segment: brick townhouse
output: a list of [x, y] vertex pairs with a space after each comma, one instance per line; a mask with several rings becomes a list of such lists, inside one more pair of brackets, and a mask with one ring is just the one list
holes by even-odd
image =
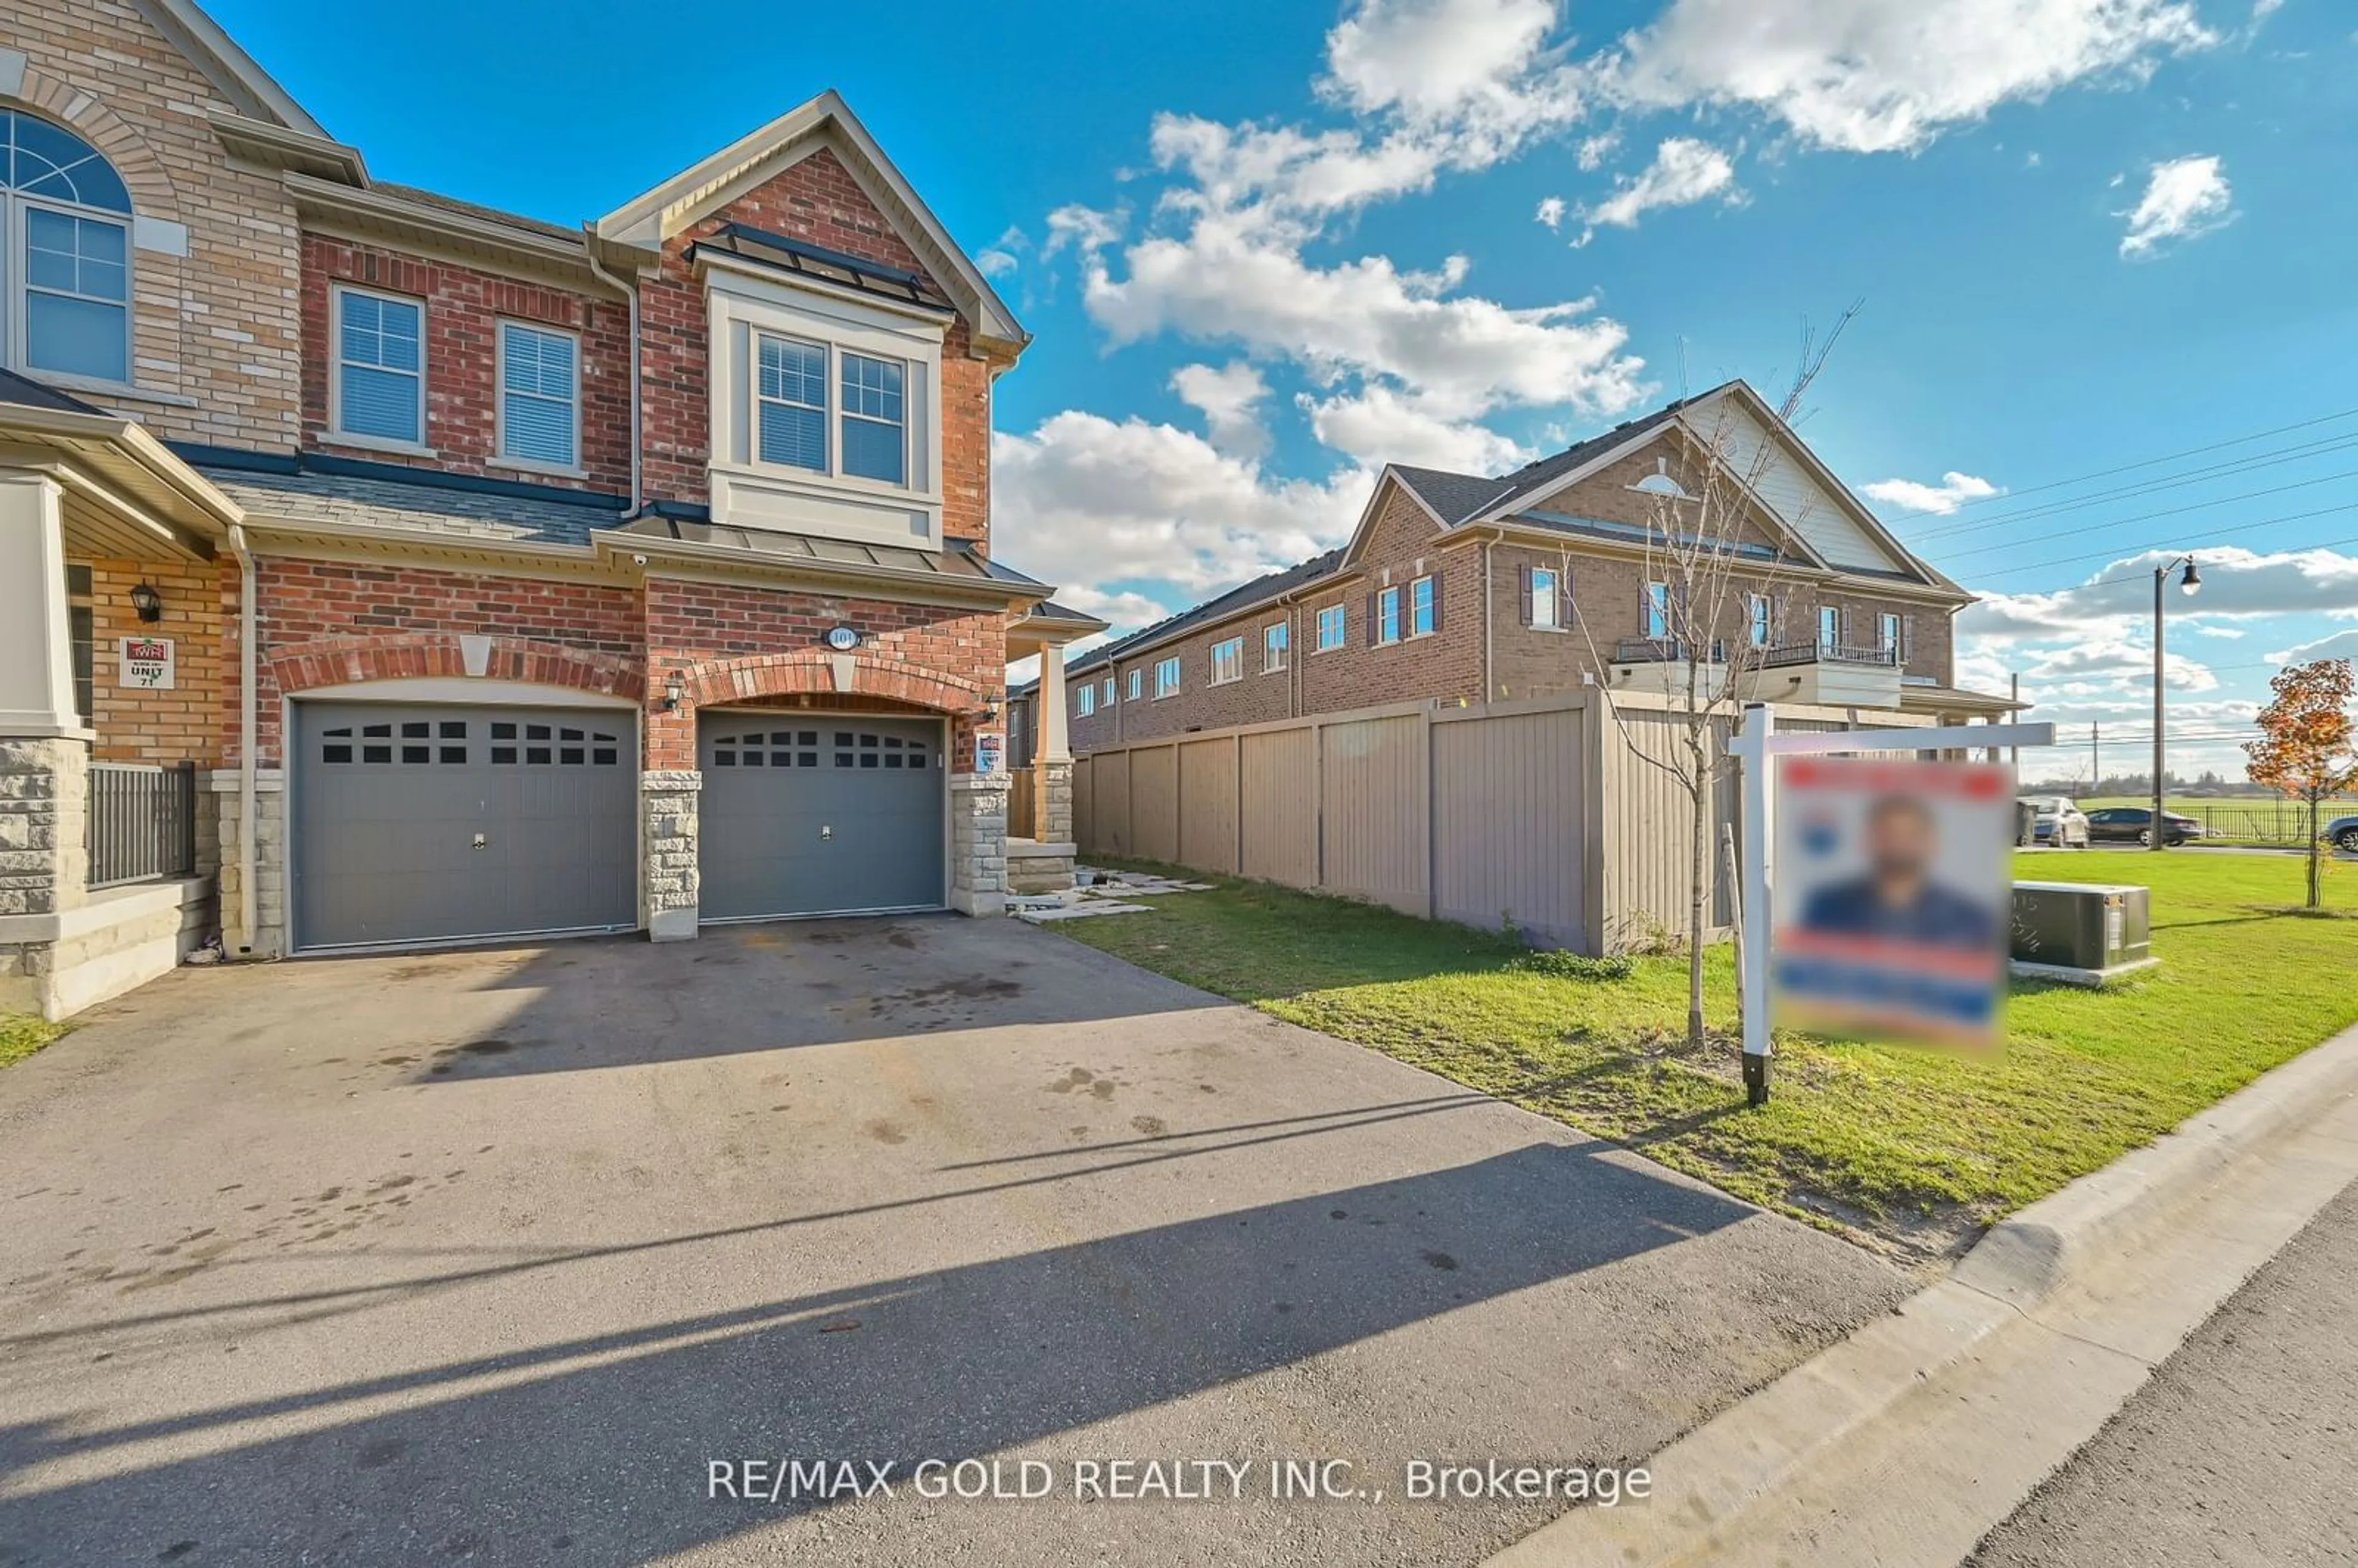
[[[1752, 388], [1737, 381], [1658, 410], [1505, 476], [1490, 478], [1396, 466], [1384, 468], [1348, 545], [1254, 581], [1074, 659], [1061, 674], [1071, 748], [1080, 751], [1176, 733], [1422, 699], [1454, 705], [1539, 697], [1600, 683], [1618, 688], [1681, 688], [1691, 658], [1711, 681], [1736, 679], [1761, 699], [1936, 715], [1946, 723], [2002, 716], [2010, 702], [1953, 687], [1952, 615], [1973, 597], [1907, 549], [1822, 463]], [[1708, 525], [1734, 558], [1712, 636], [1681, 641], [1658, 528], [1697, 524], [1708, 464], [1720, 464], [1724, 491], [1743, 500]], [[1019, 690], [1019, 727], [1054, 696]]]
[[[703, 922], [859, 911], [1001, 908], [1007, 878], [1004, 665], [1102, 629], [992, 552], [989, 446], [992, 388], [1030, 341], [1005, 304], [839, 98], [827, 92], [578, 228], [510, 214], [376, 178], [189, 0], [25, 0], [0, 23], [0, 1005], [62, 1013], [138, 982], [217, 931], [230, 958], [592, 930], [691, 938]], [[1052, 734], [1027, 782], [1034, 838], [1068, 838], [1062, 747]]]

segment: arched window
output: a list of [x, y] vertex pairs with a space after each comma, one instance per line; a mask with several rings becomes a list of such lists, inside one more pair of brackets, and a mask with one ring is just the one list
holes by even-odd
[[69, 131], [22, 112], [0, 109], [0, 362], [28, 372], [48, 372], [117, 383], [130, 381], [130, 197], [121, 178], [98, 150]]

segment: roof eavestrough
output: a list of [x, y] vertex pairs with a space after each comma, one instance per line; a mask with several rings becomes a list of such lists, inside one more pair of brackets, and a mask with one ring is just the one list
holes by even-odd
[[830, 146], [950, 293], [979, 338], [1017, 353], [1029, 342], [1029, 335], [970, 256], [957, 243], [836, 92], [830, 89], [614, 210], [590, 227], [599, 241], [649, 252], [821, 146]]

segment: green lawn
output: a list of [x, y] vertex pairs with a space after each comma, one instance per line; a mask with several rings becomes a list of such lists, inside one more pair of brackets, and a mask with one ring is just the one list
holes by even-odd
[[32, 1015], [0, 1015], [0, 1069], [36, 1054], [67, 1032], [67, 1025], [51, 1023]]
[[1263, 884], [1218, 880], [1217, 891], [1151, 898], [1152, 912], [1065, 923], [1054, 929], [1147, 968], [1387, 1054], [1627, 1145], [1746, 1197], [1920, 1261], [1957, 1251], [1993, 1220], [2137, 1146], [2358, 1019], [2358, 873], [2329, 877], [2330, 919], [2286, 913], [2299, 898], [2301, 862], [2292, 858], [2169, 856], [2099, 851], [2026, 861], [2026, 876], [2152, 885], [2158, 969], [2101, 992], [2017, 984], [2007, 1011], [2009, 1047], [1993, 1061], [1779, 1034], [1777, 1093], [1767, 1108], [1747, 1107], [1737, 1074], [1732, 957], [1724, 946], [1709, 955], [1712, 1024], [1732, 1033], [1696, 1055], [1683, 1050], [1684, 966], [1678, 958], [1641, 958], [1625, 981], [1561, 979], [1518, 967], [1523, 950], [1508, 937]]

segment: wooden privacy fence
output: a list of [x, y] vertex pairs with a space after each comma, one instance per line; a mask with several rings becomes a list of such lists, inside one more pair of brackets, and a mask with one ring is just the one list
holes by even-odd
[[[1622, 950], [1686, 926], [1690, 806], [1679, 779], [1648, 762], [1684, 745], [1683, 720], [1663, 699], [1620, 693], [1617, 720], [1600, 692], [1590, 691], [1466, 708], [1404, 704], [1135, 741], [1076, 759], [1075, 832], [1083, 854], [1145, 859], [1383, 903], [1408, 914], [1492, 928], [1511, 925], [1534, 942], [1594, 953]], [[1732, 784], [1723, 781], [1714, 799], [1709, 922], [1717, 932], [1734, 918], [1714, 825], [1735, 817]], [[1779, 707], [1779, 722], [1791, 728], [1847, 729], [1850, 716], [1840, 710]], [[1882, 713], [1869, 717], [1877, 728], [1921, 721]]]

